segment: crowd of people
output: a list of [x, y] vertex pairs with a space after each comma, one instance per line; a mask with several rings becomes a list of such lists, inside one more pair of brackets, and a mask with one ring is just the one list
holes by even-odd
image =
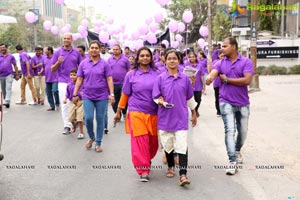
[[[53, 47], [35, 47], [35, 55], [31, 58], [21, 45], [16, 45], [16, 51], [19, 53], [22, 77], [19, 76], [18, 68], [15, 58], [8, 52], [6, 44], [0, 44], [0, 80], [5, 107], [10, 108], [11, 99], [12, 81], [20, 79], [21, 98], [16, 104], [23, 105], [27, 104], [25, 90], [27, 83], [31, 91], [32, 99], [29, 105], [44, 105], [46, 96], [49, 107], [45, 110], [50, 111], [60, 110], [63, 124], [63, 134], [67, 135], [79, 129], [78, 140], [86, 137], [84, 133], [84, 123], [86, 128], [88, 139], [85, 145], [85, 149], [91, 149], [94, 144], [96, 152], [103, 152], [102, 135], [108, 133], [108, 107], [110, 103], [115, 114], [113, 121], [117, 123], [123, 118], [125, 122], [126, 133], [130, 134], [130, 138], [132, 161], [141, 182], [148, 182], [151, 168], [151, 161], [156, 155], [159, 147], [163, 148], [165, 161], [168, 167], [166, 176], [170, 178], [175, 177], [175, 165], [179, 164], [179, 184], [183, 186], [191, 183], [187, 176], [188, 156], [188, 139], [190, 124], [195, 127], [201, 112], [200, 105], [202, 97], [206, 90], [206, 86], [213, 83], [215, 94], [215, 104], [217, 116], [222, 116], [224, 124], [226, 149], [229, 160], [229, 166], [226, 170], [226, 174], [233, 175], [237, 172], [237, 165], [243, 163], [241, 149], [246, 139], [249, 115], [249, 100], [247, 87], [252, 80], [253, 68], [251, 61], [247, 58], [240, 55], [238, 51], [238, 44], [234, 38], [224, 38], [221, 49], [217, 49], [215, 44], [212, 56], [213, 62], [212, 71], [208, 70], [205, 50], [197, 52], [191, 50], [183, 53], [173, 48], [168, 48], [162, 43], [153, 51], [145, 46], [134, 52], [128, 47], [124, 47], [124, 53], [121, 45], [116, 44], [111, 48], [113, 54], [109, 54], [105, 45], [95, 41], [90, 42], [86, 54], [86, 47], [82, 45], [74, 47], [71, 34], [67, 33], [63, 37], [63, 46], [54, 52]], [[94, 128], [94, 118], [96, 122], [96, 128]]]

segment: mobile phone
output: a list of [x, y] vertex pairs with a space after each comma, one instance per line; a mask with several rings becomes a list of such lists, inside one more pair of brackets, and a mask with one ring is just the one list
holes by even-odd
[[169, 104], [169, 103], [165, 105], [165, 108], [173, 108], [174, 106], [174, 104]]

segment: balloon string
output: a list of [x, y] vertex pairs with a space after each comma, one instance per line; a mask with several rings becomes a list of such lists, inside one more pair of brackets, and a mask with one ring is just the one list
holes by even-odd
[[186, 43], [185, 47], [186, 51], [186, 56], [187, 54], [187, 50], [188, 36], [188, 25], [187, 23], [186, 36]]

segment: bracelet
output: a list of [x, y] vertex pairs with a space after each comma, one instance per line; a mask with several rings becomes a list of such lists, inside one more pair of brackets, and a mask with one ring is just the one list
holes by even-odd
[[73, 97], [78, 97], [78, 95], [73, 95]]

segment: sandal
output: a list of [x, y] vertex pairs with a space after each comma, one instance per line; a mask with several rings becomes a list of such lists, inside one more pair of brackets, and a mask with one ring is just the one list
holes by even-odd
[[90, 140], [86, 143], [85, 147], [88, 149], [91, 149], [92, 145], [94, 141], [95, 140]]
[[190, 182], [187, 177], [186, 175], [182, 175], [180, 176], [179, 185], [182, 186], [183, 186], [187, 184], [190, 184]]
[[168, 168], [166, 175], [168, 178], [171, 178], [175, 176], [175, 170], [172, 166], [171, 168]]
[[100, 145], [96, 145], [95, 147], [95, 151], [98, 152], [102, 152], [103, 150]]

